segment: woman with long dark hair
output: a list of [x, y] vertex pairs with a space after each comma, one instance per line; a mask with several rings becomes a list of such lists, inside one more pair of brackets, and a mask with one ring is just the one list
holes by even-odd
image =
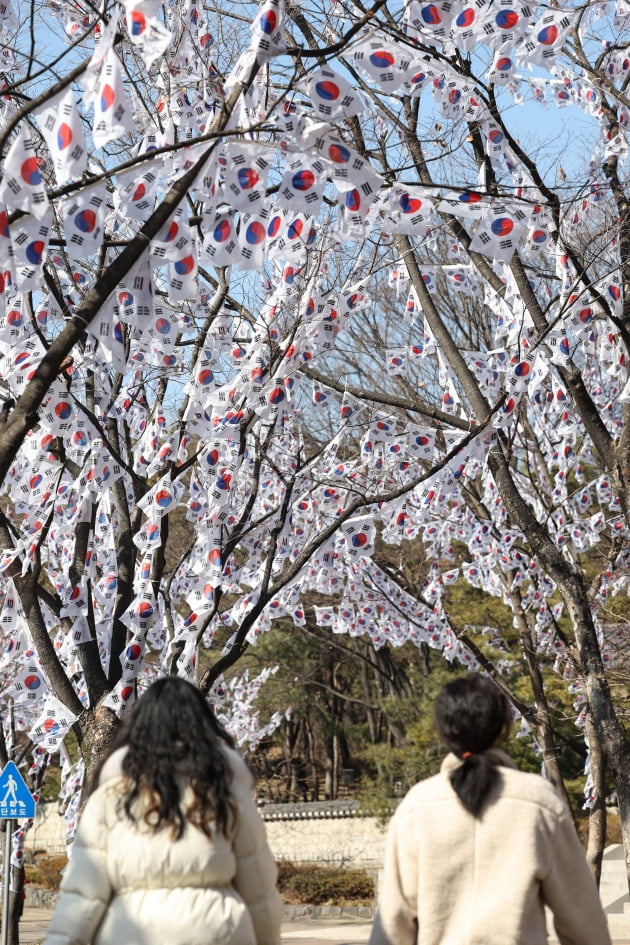
[[518, 771], [507, 755], [496, 746], [509, 731], [512, 716], [508, 702], [491, 680], [477, 673], [448, 683], [436, 698], [435, 723], [443, 743], [450, 749], [439, 774], [415, 785], [401, 802], [389, 825], [378, 910], [368, 945], [547, 945], [545, 906], [551, 911], [561, 945], [610, 945], [610, 937], [596, 887], [568, 810], [551, 785], [539, 776]]
[[267, 844], [264, 826], [253, 800], [251, 775], [199, 690], [181, 678], [169, 677], [155, 681], [132, 708], [111, 748], [95, 772], [92, 790], [81, 815], [70, 862], [62, 881], [59, 899], [44, 945], [278, 945], [281, 903], [276, 888], [276, 866]]

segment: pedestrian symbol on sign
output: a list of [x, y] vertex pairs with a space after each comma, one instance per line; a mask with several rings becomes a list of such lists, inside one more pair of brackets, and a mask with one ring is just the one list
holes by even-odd
[[35, 812], [35, 801], [13, 761], [9, 761], [0, 774], [0, 819], [28, 819], [33, 817]]
[[7, 788], [4, 798], [0, 802], [0, 806], [6, 806], [7, 803], [12, 804], [16, 804], [18, 803], [16, 794], [17, 782], [11, 773], [8, 773], [7, 782], [2, 786]]

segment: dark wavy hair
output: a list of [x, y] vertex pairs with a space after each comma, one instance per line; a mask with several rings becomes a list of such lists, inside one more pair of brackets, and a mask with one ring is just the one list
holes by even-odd
[[[114, 751], [123, 747], [128, 748], [121, 765], [129, 788], [121, 799], [121, 808], [132, 823], [138, 820], [136, 801], [142, 800], [142, 819], [156, 831], [170, 827], [174, 840], [181, 837], [187, 820], [210, 837], [213, 823], [227, 836], [232, 821], [233, 808], [230, 798], [231, 768], [221, 744], [234, 745], [233, 740], [217, 720], [200, 690], [182, 678], [169, 676], [157, 680], [143, 693], [128, 715], [106, 754], [96, 768], [92, 781], [92, 791], [97, 787], [103, 766]], [[186, 809], [181, 807], [180, 786], [183, 778], [192, 789], [193, 799]]]
[[500, 764], [499, 759], [485, 752], [508, 734], [511, 723], [511, 709], [508, 700], [491, 680], [483, 675], [473, 673], [447, 683], [437, 696], [435, 707], [435, 723], [442, 742], [464, 762], [450, 774], [451, 784], [464, 807], [476, 818], [480, 815], [490, 791], [501, 777], [497, 768]]

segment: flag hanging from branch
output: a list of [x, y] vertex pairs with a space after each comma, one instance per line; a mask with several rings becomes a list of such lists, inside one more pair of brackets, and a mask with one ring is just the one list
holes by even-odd
[[299, 83], [297, 88], [304, 86], [306, 93], [310, 99], [316, 115], [330, 122], [360, 114], [363, 109], [363, 104], [358, 94], [346, 79], [331, 69], [326, 67], [318, 70], [311, 74], [305, 83]]
[[159, 18], [160, 5], [159, 0], [125, 0], [124, 5], [125, 12], [124, 20], [128, 35], [132, 44], [137, 47], [145, 65], [149, 69], [156, 60], [166, 52], [171, 42], [171, 34]]
[[251, 28], [252, 40], [251, 51], [258, 60], [263, 62], [285, 52], [286, 46], [284, 35], [284, 23], [285, 7], [284, 0], [263, 0], [261, 7], [252, 24]]
[[134, 126], [132, 111], [127, 100], [123, 80], [122, 67], [114, 49], [110, 48], [106, 55], [93, 88], [86, 95], [86, 104], [93, 104], [93, 116], [92, 137], [95, 147], [99, 148], [133, 130]]
[[47, 213], [45, 217], [39, 219], [30, 215], [21, 217], [14, 221], [11, 228], [11, 244], [16, 282], [17, 288], [21, 291], [31, 291], [41, 286], [43, 279], [43, 265], [46, 258], [49, 238], [52, 225], [52, 213]]
[[217, 205], [224, 202], [233, 209], [254, 212], [259, 212], [265, 200], [267, 178], [270, 167], [270, 160], [261, 151], [260, 144], [239, 140], [231, 140], [225, 145], [224, 152], [219, 161], [220, 177], [220, 184], [215, 198]]
[[80, 179], [87, 167], [87, 148], [80, 115], [72, 89], [67, 89], [33, 110], [48, 147], [53, 163], [57, 183], [60, 187], [69, 180]]
[[62, 219], [66, 241], [66, 251], [70, 257], [79, 260], [95, 253], [103, 243], [104, 235], [104, 223], [107, 210], [107, 194], [105, 185], [101, 183], [81, 189], [59, 204], [59, 212]]
[[511, 259], [524, 232], [530, 215], [524, 208], [516, 204], [511, 205], [495, 203], [491, 208], [487, 210], [480, 222], [469, 247], [470, 252], [479, 252], [496, 259], [507, 261]]
[[36, 154], [32, 133], [25, 122], [21, 127], [10, 148], [4, 161], [3, 174], [0, 184], [0, 206], [4, 205], [9, 211], [20, 210], [31, 213], [39, 220], [43, 219], [49, 208], [48, 200], [41, 173], [41, 163]]

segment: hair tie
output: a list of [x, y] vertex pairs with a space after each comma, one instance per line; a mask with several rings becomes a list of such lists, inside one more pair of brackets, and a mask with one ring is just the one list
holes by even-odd
[[461, 756], [463, 760], [467, 760], [472, 757], [474, 753], [470, 751], [465, 751], [467, 752], [463, 752]]

